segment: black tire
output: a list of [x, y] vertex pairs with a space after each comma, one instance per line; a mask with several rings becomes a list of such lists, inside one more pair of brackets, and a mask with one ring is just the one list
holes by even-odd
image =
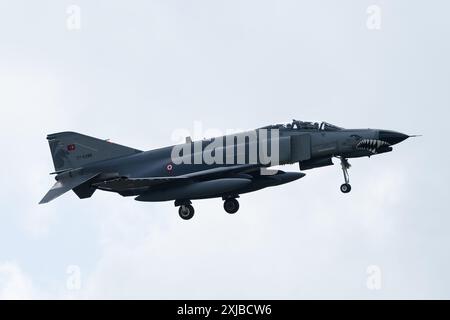
[[186, 205], [181, 205], [179, 208], [179, 215], [183, 220], [187, 220], [191, 219], [194, 215], [195, 210], [194, 210], [193, 206], [189, 204], [184, 204]]
[[231, 199], [226, 199], [224, 203], [224, 209], [227, 213], [232, 214], [236, 213], [239, 209], [239, 202], [234, 198], [229, 198]]
[[345, 183], [341, 185], [340, 188], [341, 192], [345, 193], [349, 193], [351, 190], [351, 185], [349, 184], [345, 184]]

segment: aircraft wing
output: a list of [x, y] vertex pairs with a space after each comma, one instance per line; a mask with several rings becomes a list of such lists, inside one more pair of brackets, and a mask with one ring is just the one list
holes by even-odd
[[[177, 177], [184, 178], [197, 178], [207, 176], [214, 176], [218, 175], [220, 176], [233, 173], [240, 173], [247, 172], [255, 170], [259, 168], [259, 166], [254, 164], [244, 164], [242, 165], [224, 166], [195, 172], [179, 176]], [[176, 176], [173, 178], [177, 178]]]
[[60, 180], [58, 180], [39, 203], [40, 204], [47, 203], [56, 198], [78, 186], [100, 174], [96, 173], [94, 174], [89, 174], [77, 176]]
[[246, 164], [244, 165], [240, 165], [220, 167], [204, 170], [178, 176], [156, 177], [130, 178], [119, 178], [94, 184], [92, 185], [103, 189], [120, 192], [131, 189], [142, 189], [171, 182], [176, 182], [189, 181], [195, 179], [207, 177], [213, 179], [217, 177], [237, 173], [248, 172], [260, 168], [256, 165], [250, 165]]

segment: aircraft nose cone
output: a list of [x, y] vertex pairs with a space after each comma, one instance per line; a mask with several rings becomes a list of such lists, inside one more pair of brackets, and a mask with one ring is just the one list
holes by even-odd
[[379, 140], [385, 141], [391, 145], [393, 145], [401, 142], [407, 139], [409, 136], [405, 134], [399, 132], [393, 131], [384, 130], [380, 130], [379, 133]]

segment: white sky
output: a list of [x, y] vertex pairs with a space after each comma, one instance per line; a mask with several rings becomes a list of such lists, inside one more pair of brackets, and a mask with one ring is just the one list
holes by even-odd
[[[0, 100], [2, 181], [0, 185], [0, 298], [409, 298], [450, 298], [450, 235], [447, 128], [450, 103], [450, 26], [448, 1], [331, 1], [200, 0], [196, 1], [0, 1]], [[309, 171], [301, 181], [240, 197], [241, 209], [235, 216], [226, 215], [220, 199], [195, 201], [196, 215], [190, 222], [182, 221], [172, 203], [142, 203], [113, 194], [98, 192], [90, 199], [80, 201], [72, 192], [46, 205], [36, 205], [54, 182], [48, 174], [53, 168], [45, 134], [72, 130], [142, 149], [150, 149], [170, 144], [174, 129], [194, 130], [194, 121], [200, 121], [204, 129], [253, 128], [294, 118], [324, 120], [342, 126], [392, 129], [411, 134], [424, 134], [422, 138], [410, 139], [397, 146], [393, 153], [351, 161], [352, 192], [345, 196], [338, 190], [343, 178], [339, 165]], [[81, 8], [81, 30], [68, 31], [66, 8], [73, 3]], [[366, 25], [369, 5], [381, 7], [381, 30], [369, 30]], [[367, 268], [375, 264], [381, 272], [381, 290], [369, 290]], [[73, 277], [65, 272], [73, 265], [80, 269], [80, 290], [70, 290]], [[298, 165], [284, 169], [298, 171]]]

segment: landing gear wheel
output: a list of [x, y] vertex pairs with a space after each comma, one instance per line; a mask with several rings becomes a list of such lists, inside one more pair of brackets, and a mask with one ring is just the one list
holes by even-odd
[[347, 183], [345, 183], [341, 185], [340, 188], [341, 192], [345, 193], [349, 193], [351, 190], [351, 185]]
[[187, 220], [191, 219], [194, 215], [195, 210], [194, 209], [192, 205], [188, 204], [184, 204], [179, 207], [179, 215], [182, 219]]
[[349, 193], [351, 190], [351, 186], [349, 183], [349, 178], [348, 169], [350, 168], [350, 164], [346, 158], [340, 157], [341, 163], [341, 167], [343, 172], [345, 183], [340, 186], [340, 188], [341, 192], [345, 193]]
[[236, 213], [239, 209], [239, 202], [234, 198], [228, 198], [230, 199], [226, 199], [224, 203], [224, 209], [227, 213], [232, 214]]

